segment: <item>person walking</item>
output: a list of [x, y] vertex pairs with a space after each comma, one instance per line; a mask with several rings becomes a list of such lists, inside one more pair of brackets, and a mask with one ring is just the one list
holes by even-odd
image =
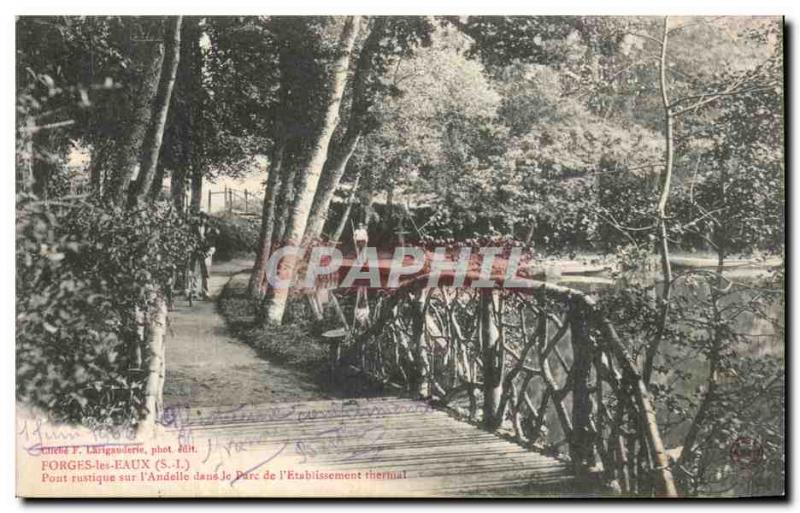
[[197, 213], [197, 220], [194, 226], [195, 236], [197, 237], [198, 243], [191, 259], [190, 266], [190, 273], [193, 278], [189, 285], [191, 294], [194, 293], [198, 277], [200, 288], [199, 295], [200, 299], [208, 300], [209, 296], [208, 292], [209, 288], [208, 282], [209, 278], [210, 256], [213, 255], [215, 248], [211, 245], [209, 236], [213, 236], [215, 230], [210, 227], [209, 216], [203, 212]]

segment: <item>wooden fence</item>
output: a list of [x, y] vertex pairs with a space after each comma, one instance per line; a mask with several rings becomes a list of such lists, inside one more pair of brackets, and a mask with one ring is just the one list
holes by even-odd
[[[255, 194], [251, 191], [247, 189], [235, 189], [225, 186], [223, 190], [213, 191], [208, 189], [207, 196], [207, 212], [225, 212], [230, 214], [247, 215], [259, 215], [260, 213], [263, 197]], [[219, 200], [222, 195], [222, 204], [220, 209]]]

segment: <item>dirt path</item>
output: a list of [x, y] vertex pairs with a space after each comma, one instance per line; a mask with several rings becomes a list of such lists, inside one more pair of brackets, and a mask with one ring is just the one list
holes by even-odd
[[258, 356], [254, 349], [235, 339], [227, 330], [224, 319], [217, 313], [214, 301], [224, 286], [232, 276], [251, 267], [253, 260], [235, 260], [212, 267], [209, 285], [210, 301], [196, 301], [191, 308], [186, 301], [178, 300], [170, 316], [170, 326], [166, 343], [166, 379], [164, 397], [164, 405], [221, 406], [235, 406], [246, 404], [325, 399], [329, 397], [315, 385], [312, 378], [300, 371], [288, 369], [269, 362]]

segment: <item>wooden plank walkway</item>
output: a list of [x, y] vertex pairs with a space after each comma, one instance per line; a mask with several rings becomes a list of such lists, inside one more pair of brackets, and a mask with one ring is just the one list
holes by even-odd
[[[365, 477], [356, 485], [338, 489], [351, 496], [458, 496], [471, 495], [552, 497], [576, 494], [575, 483], [568, 463], [526, 449], [499, 436], [457, 419], [422, 402], [392, 397], [272, 403], [234, 408], [195, 408], [179, 412], [181, 430], [190, 430], [195, 441], [213, 439], [230, 447], [245, 443], [250, 450], [258, 446], [263, 448], [276, 472], [312, 473], [317, 471], [334, 472], [362, 472]], [[299, 489], [301, 494], [330, 495], [321, 481], [319, 488]], [[284, 495], [279, 488], [274, 488], [276, 495]]]

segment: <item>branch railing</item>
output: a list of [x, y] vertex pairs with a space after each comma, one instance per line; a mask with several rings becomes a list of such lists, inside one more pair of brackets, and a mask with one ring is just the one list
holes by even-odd
[[[523, 289], [427, 288], [428, 276], [420, 276], [389, 294], [369, 291], [364, 323], [356, 323], [340, 347], [342, 363], [353, 366], [380, 381], [405, 387], [411, 394], [460, 411], [490, 431], [509, 430], [520, 444], [572, 461], [577, 476], [588, 482], [597, 481], [609, 491], [624, 494], [673, 496], [677, 494], [659, 431], [650, 395], [621, 339], [610, 322], [600, 314], [593, 299], [582, 292], [546, 282], [536, 282], [536, 287]], [[350, 308], [366, 308], [357, 301]]]

